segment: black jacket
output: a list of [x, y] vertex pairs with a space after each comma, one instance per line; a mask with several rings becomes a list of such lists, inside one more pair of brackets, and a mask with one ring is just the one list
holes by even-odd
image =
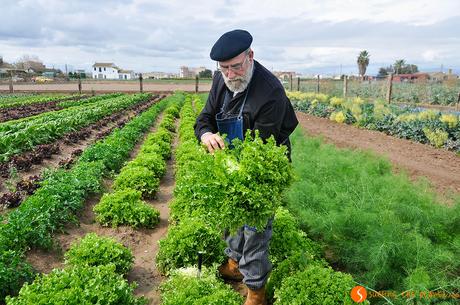
[[[269, 71], [258, 62], [254, 61], [255, 66], [249, 89], [247, 100], [243, 110], [243, 122], [244, 134], [247, 129], [254, 130], [259, 130], [261, 138], [266, 139], [273, 134], [278, 145], [282, 144], [287, 145], [290, 151], [289, 135], [293, 132], [298, 123], [294, 110], [290, 102], [285, 93], [284, 88], [278, 79]], [[227, 90], [233, 97], [233, 93], [228, 89], [220, 72], [215, 74], [207, 102], [197, 119], [194, 127], [196, 137], [200, 140], [201, 136], [206, 132], [211, 132], [215, 133], [218, 131], [215, 116], [221, 109]], [[247, 90], [239, 93], [231, 99], [224, 111], [235, 115], [238, 114]]]

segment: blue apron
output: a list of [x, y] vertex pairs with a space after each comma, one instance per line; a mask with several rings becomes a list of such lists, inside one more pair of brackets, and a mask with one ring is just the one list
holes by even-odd
[[229, 144], [229, 148], [232, 150], [233, 146], [231, 143], [233, 139], [238, 138], [243, 141], [244, 140], [243, 125], [243, 114], [242, 116], [244, 106], [246, 102], [249, 90], [249, 84], [241, 107], [237, 116], [229, 116], [224, 118], [224, 110], [228, 103], [231, 98], [227, 90], [224, 101], [219, 113], [217, 113], [215, 117], [217, 124], [218, 130], [220, 134], [227, 134], [226, 140]]

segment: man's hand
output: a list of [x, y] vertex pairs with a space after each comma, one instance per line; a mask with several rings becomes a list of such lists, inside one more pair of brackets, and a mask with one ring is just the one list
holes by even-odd
[[213, 154], [215, 150], [219, 149], [223, 149], [225, 146], [223, 139], [217, 134], [215, 134], [211, 132], [205, 132], [201, 137], [201, 141], [207, 148], [210, 153]]

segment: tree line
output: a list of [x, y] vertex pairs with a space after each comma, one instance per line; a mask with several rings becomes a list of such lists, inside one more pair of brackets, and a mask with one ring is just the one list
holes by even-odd
[[[406, 74], [415, 73], [419, 72], [417, 65], [413, 64], [409, 64], [403, 59], [397, 59], [394, 64], [387, 67], [380, 67], [377, 77], [384, 77], [391, 73], [396, 74]], [[366, 50], [362, 50], [357, 59], [359, 73], [363, 79], [365, 75], [370, 59], [370, 53]]]

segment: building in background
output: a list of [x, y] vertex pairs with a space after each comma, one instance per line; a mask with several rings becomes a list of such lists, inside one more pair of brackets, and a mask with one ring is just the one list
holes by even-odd
[[135, 77], [135, 72], [134, 74], [133, 70], [126, 70], [120, 69], [119, 71], [118, 69], [119, 79], [127, 80], [134, 79]]
[[297, 72], [289, 71], [272, 71], [273, 74], [281, 81], [289, 81], [291, 76], [293, 78], [294, 78], [298, 76], [301, 76], [296, 73]]
[[113, 63], [95, 63], [92, 67], [92, 79], [109, 79], [114, 80], [119, 79], [126, 80], [135, 79], [135, 73], [131, 70], [124, 70], [120, 68]]
[[195, 68], [193, 67], [181, 66], [180, 69], [179, 77], [182, 78], [193, 78], [201, 72], [205, 71], [206, 69], [206, 67], [201, 67]]
[[41, 62], [37, 60], [26, 60], [28, 61], [19, 62], [15, 64], [16, 68], [19, 69], [27, 71], [27, 73], [32, 74], [40, 75], [47, 70], [46, 66]]
[[158, 79], [173, 78], [177, 78], [180, 76], [176, 73], [160, 72], [148, 72], [146, 73], [142, 73], [144, 79]]
[[3, 57], [1, 55], [0, 58], [0, 78], [3, 77], [9, 77], [10, 75], [10, 71], [15, 69], [13, 65], [3, 61]]
[[393, 76], [393, 82], [406, 82], [423, 81], [427, 81], [430, 77], [428, 73], [424, 73], [420, 72], [419, 73], [401, 74], [397, 74]]

